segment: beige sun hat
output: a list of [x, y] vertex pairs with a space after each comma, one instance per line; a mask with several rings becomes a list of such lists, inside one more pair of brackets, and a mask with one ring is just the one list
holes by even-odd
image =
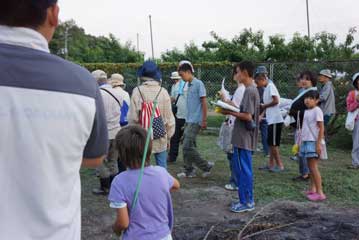
[[96, 70], [91, 73], [94, 78], [98, 81], [99, 80], [107, 79], [107, 75], [104, 71], [100, 70]]
[[116, 73], [114, 74], [112, 74], [110, 80], [112, 86], [114, 87], [119, 86], [123, 86], [125, 85], [124, 80], [124, 79], [123, 75]]

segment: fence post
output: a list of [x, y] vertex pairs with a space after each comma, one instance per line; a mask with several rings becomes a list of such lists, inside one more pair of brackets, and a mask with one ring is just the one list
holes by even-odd
[[269, 77], [273, 82], [274, 72], [274, 64], [272, 63], [270, 63], [269, 68], [270, 68], [269, 71]]
[[201, 68], [199, 65], [198, 69], [197, 78], [202, 80], [201, 75]]

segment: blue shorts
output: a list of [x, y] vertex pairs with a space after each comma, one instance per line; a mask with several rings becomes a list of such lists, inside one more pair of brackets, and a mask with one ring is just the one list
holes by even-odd
[[301, 143], [300, 149], [299, 156], [305, 158], [319, 158], [319, 156], [316, 151], [316, 141], [305, 141]]

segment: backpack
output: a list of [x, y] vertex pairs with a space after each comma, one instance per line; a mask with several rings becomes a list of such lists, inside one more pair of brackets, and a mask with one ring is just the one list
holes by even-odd
[[103, 88], [100, 88], [100, 90], [102, 90], [106, 92], [113, 97], [115, 101], [119, 104], [120, 108], [120, 118], [119, 123], [121, 127], [128, 125], [127, 115], [129, 110], [129, 107], [126, 101], [124, 99], [122, 105], [119, 100], [109, 91]]
[[[142, 104], [139, 119], [140, 123], [143, 128], [147, 130], [148, 129], [150, 125], [151, 115], [153, 110], [154, 102], [158, 100], [159, 95], [162, 90], [162, 86], [153, 101], [145, 101], [145, 100], [141, 91], [139, 87], [137, 87], [141, 96], [142, 102]], [[160, 110], [158, 106], [156, 106], [153, 122], [152, 129], [152, 137], [154, 140], [159, 139], [165, 136], [166, 135], [166, 131], [165, 126], [163, 120], [161, 116]]]

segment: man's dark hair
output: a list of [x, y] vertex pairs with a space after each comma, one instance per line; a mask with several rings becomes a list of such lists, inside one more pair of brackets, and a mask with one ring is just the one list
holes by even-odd
[[239, 67], [241, 71], [247, 71], [248, 75], [248, 76], [252, 78], [254, 74], [255, 67], [253, 63], [254, 62], [248, 61], [243, 61], [239, 63]]
[[309, 91], [305, 94], [305, 98], [309, 98], [317, 100], [320, 98], [319, 92], [317, 91], [311, 90], [313, 91]]
[[186, 63], [183, 64], [178, 67], [178, 72], [182, 71], [184, 72], [189, 71], [193, 74], [192, 66], [190, 64]]
[[51, 6], [57, 3], [57, 0], [5, 0], [0, 3], [0, 24], [12, 27], [26, 27], [30, 28], [35, 29], [42, 25], [46, 19], [47, 13], [47, 9]]
[[306, 79], [311, 81], [313, 87], [315, 87], [317, 84], [317, 78], [314, 74], [314, 73], [308, 70], [301, 72], [300, 77], [300, 79]]
[[[119, 158], [126, 167], [133, 169], [137, 169], [141, 167], [142, 160], [144, 152], [147, 135], [147, 131], [140, 126], [135, 125], [131, 125], [121, 129], [116, 137], [116, 147], [119, 152]], [[148, 166], [150, 162], [150, 158], [152, 150], [152, 142], [150, 142], [146, 156], [145, 165]]]
[[358, 85], [359, 77], [358, 77], [353, 81], [353, 85], [355, 89], [359, 90]]
[[232, 71], [232, 80], [237, 73], [237, 68], [239, 68], [239, 64], [237, 63], [235, 64], [234, 65]]

